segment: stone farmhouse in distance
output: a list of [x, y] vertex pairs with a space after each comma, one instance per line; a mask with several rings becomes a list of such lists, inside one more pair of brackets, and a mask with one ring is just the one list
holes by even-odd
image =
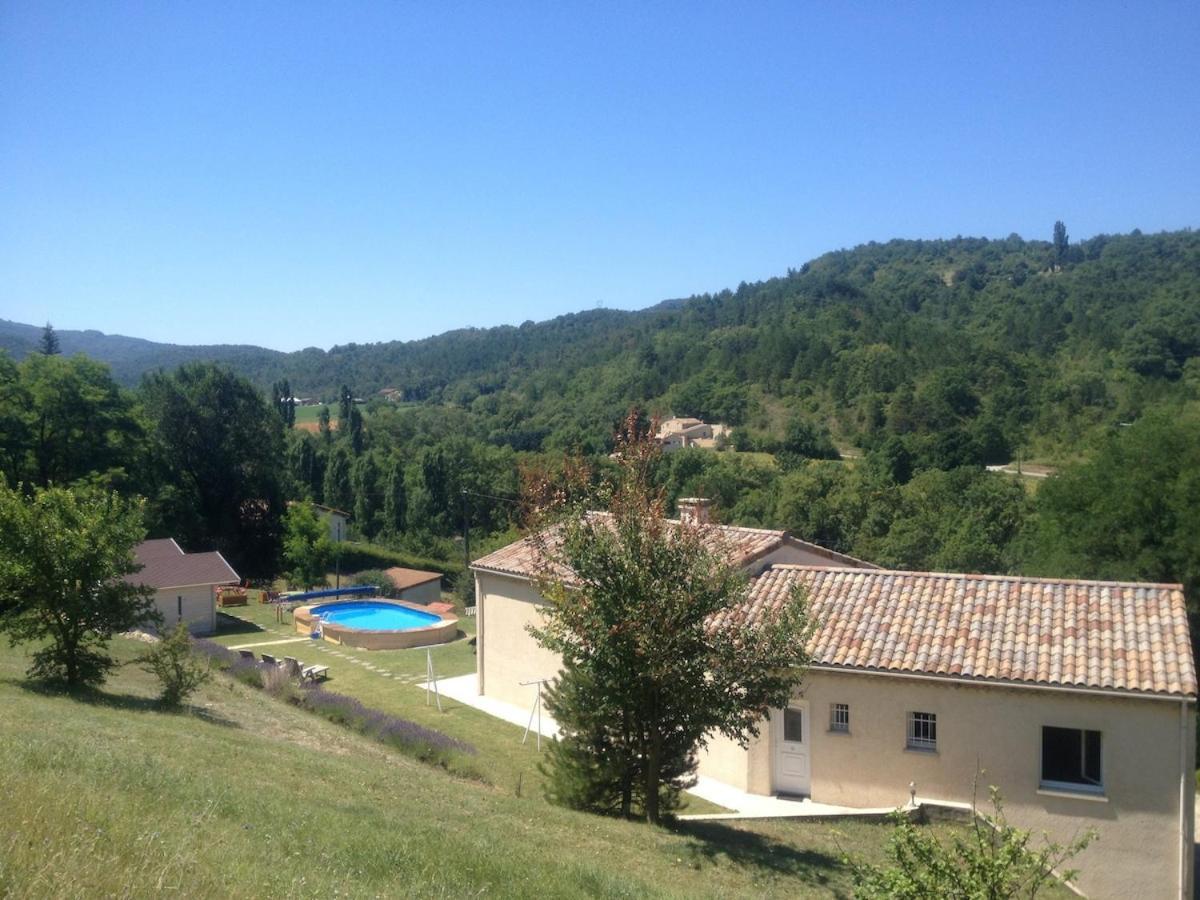
[[[785, 532], [708, 524], [706, 500], [680, 501], [681, 520], [701, 523], [713, 543], [752, 578], [748, 599], [715, 620], [753, 620], [789, 598], [794, 584], [804, 585], [817, 627], [809, 648], [814, 662], [786, 708], [775, 710], [746, 748], [717, 737], [700, 758], [700, 773], [753, 795], [797, 795], [846, 808], [900, 807], [914, 796], [927, 802], [970, 803], [977, 778], [985, 808], [987, 785], [1001, 789], [1009, 822], [1064, 843], [1093, 827], [1100, 837], [1071, 864], [1081, 870], [1076, 885], [1090, 897], [1192, 897], [1194, 774], [1197, 684], [1182, 588], [1172, 585], [886, 570], [796, 539]], [[544, 602], [536, 587], [543, 541], [525, 538], [474, 561], [478, 636], [477, 675], [480, 695], [528, 708], [536, 690], [527, 684], [557, 674], [561, 661], [538, 645], [526, 627], [539, 621]]]
[[731, 429], [723, 424], [708, 424], [696, 418], [686, 417], [672, 417], [661, 422], [655, 438], [665, 452], [691, 447], [714, 449], [718, 447], [720, 441], [728, 437]]

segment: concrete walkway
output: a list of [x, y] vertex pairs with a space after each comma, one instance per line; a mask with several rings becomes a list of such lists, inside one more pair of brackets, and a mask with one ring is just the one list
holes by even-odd
[[297, 637], [285, 639], [274, 640], [228, 646], [228, 649], [233, 650], [249, 649], [259, 647], [294, 643], [305, 642], [311, 643], [311, 639], [307, 637]]
[[[478, 694], [478, 682], [476, 674], [471, 674], [437, 680], [437, 687], [442, 697], [452, 699], [499, 719], [524, 728], [529, 724], [537, 694], [534, 686], [529, 687], [529, 707], [523, 708]], [[543, 708], [541, 715], [541, 734], [545, 737], [556, 737], [558, 733], [558, 726]], [[535, 715], [531, 731], [537, 733], [538, 723]], [[422, 682], [416, 686], [425, 689], [426, 683]]]
[[753, 795], [706, 776], [698, 776], [696, 784], [688, 793], [733, 811], [726, 813], [681, 815], [679, 820], [715, 820], [802, 817], [880, 816], [890, 814], [894, 809], [857, 809], [817, 803], [805, 798]]

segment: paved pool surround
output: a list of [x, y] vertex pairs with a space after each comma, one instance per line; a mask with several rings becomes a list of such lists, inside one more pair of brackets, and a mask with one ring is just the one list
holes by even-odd
[[[332, 643], [367, 650], [379, 650], [402, 649], [436, 645], [454, 640], [457, 635], [457, 617], [449, 613], [435, 612], [420, 605], [399, 600], [387, 600], [379, 601], [439, 617], [440, 621], [429, 626], [399, 630], [395, 629], [376, 630], [347, 627], [334, 622], [322, 622], [321, 633], [323, 639]], [[311, 635], [314, 624], [313, 609], [318, 606], [326, 608], [340, 604], [325, 602], [299, 607], [293, 611], [293, 621], [298, 634]], [[362, 600], [345, 600], [347, 604]]]

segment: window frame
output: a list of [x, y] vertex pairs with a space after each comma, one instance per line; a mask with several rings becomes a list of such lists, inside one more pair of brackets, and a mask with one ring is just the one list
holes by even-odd
[[[830, 715], [828, 732], [836, 734], [850, 734], [850, 706], [846, 703], [830, 703]], [[839, 713], [844, 714], [839, 717]]]
[[[937, 722], [937, 713], [920, 710], [909, 710], [906, 714], [906, 736], [905, 749], [918, 752], [933, 753], [938, 752]], [[933, 737], [927, 737], [918, 735], [918, 731], [931, 731]], [[919, 730], [918, 723], [922, 726]]]
[[[1105, 759], [1103, 731], [1099, 729], [1056, 725], [1042, 724], [1039, 733], [1039, 790], [1097, 796], [1106, 795]], [[1083, 781], [1064, 781], [1045, 778], [1045, 754], [1046, 730], [1050, 728], [1058, 730], [1075, 732], [1079, 735], [1080, 753], [1079, 765], [1081, 777], [1086, 778], [1087, 760], [1087, 733], [1093, 733], [1098, 736], [1099, 754], [1099, 782]]]

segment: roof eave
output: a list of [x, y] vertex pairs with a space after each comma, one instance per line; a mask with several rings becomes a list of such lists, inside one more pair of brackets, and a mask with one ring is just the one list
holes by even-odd
[[1093, 686], [1058, 684], [972, 676], [910, 671], [823, 663], [813, 663], [808, 666], [808, 671], [822, 671], [843, 674], [853, 674], [932, 681], [974, 686], [1032, 690], [1060, 693], [1070, 693], [1111, 698], [1137, 699], [1195, 703], [1198, 695], [1194, 690], [1190, 693], [1140, 690], [1124, 688], [1108, 688]]

